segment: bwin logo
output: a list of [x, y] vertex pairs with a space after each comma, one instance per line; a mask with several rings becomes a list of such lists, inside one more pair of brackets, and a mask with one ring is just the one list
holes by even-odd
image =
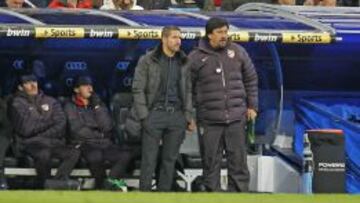
[[18, 59], [14, 61], [13, 64], [14, 69], [19, 70], [25, 69], [24, 68], [24, 60], [20, 59]]
[[87, 68], [87, 63], [86, 63], [82, 61], [70, 61], [65, 63], [65, 68], [68, 70], [86, 70]]

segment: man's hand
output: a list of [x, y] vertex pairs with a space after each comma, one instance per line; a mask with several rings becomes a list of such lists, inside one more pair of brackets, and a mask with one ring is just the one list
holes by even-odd
[[188, 122], [187, 130], [191, 132], [193, 132], [196, 128], [196, 123], [193, 118], [190, 122]]
[[257, 112], [253, 109], [249, 108], [247, 110], [247, 120], [255, 120], [257, 116]]
[[93, 93], [90, 98], [89, 100], [91, 107], [95, 109], [99, 108], [102, 103], [102, 102], [99, 96], [94, 93]]
[[144, 120], [143, 118], [140, 122], [142, 127], [145, 128], [147, 127], [147, 123], [148, 119], [146, 117]]

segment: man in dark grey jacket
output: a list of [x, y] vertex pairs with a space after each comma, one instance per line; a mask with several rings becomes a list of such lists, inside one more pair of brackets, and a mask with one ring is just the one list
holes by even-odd
[[220, 170], [224, 147], [227, 155], [228, 169], [229, 191], [248, 191], [249, 174], [247, 166], [245, 136], [245, 124], [247, 119], [255, 119], [258, 105], [258, 98], [257, 75], [254, 67], [245, 49], [238, 45], [228, 40], [228, 33], [229, 25], [226, 20], [218, 18], [211, 18], [206, 25], [206, 37], [199, 42], [199, 47], [192, 51], [189, 56], [191, 63], [190, 70], [191, 76], [188, 85], [192, 87], [194, 102], [197, 112], [197, 120], [202, 137], [201, 142], [201, 147], [203, 162], [203, 172], [206, 188], [210, 191], [216, 191], [220, 190]]
[[153, 50], [141, 57], [135, 70], [135, 74], [132, 88], [134, 99], [134, 108], [137, 116], [142, 122], [143, 129], [142, 146], [142, 154], [140, 184], [140, 190], [145, 191], [150, 191], [153, 174], [156, 166], [160, 142], [162, 145], [159, 180], [156, 188], [160, 191], [170, 191], [173, 180], [174, 169], [180, 146], [183, 141], [187, 124], [191, 123], [189, 112], [186, 108], [187, 104], [188, 94], [186, 90], [186, 70], [185, 65], [187, 61], [186, 55], [180, 50], [181, 42], [181, 36], [180, 29], [174, 26], [168, 26], [163, 28], [162, 35], [162, 43]]
[[15, 132], [17, 145], [20, 151], [25, 154], [28, 154], [34, 158], [37, 175], [37, 188], [43, 188], [45, 180], [51, 177], [51, 158], [59, 158], [63, 160], [59, 168], [55, 178], [64, 180], [68, 178], [78, 159], [80, 153], [77, 149], [65, 146], [65, 132], [66, 118], [59, 102], [55, 100], [55, 99], [44, 94], [39, 90], [36, 76], [30, 73], [25, 73], [19, 77], [19, 81], [18, 90], [13, 97], [9, 107], [10, 115], [10, 120]]
[[[113, 130], [114, 124], [106, 106], [94, 92], [91, 78], [88, 76], [81, 76], [76, 79], [74, 90], [74, 95], [71, 101], [66, 104], [65, 109], [66, 114], [70, 131], [70, 143], [80, 148], [82, 157], [88, 162], [91, 173], [95, 178], [95, 189], [118, 189], [120, 188], [112, 188], [112, 183], [126, 174], [128, 164], [129, 164], [134, 154], [131, 149], [124, 146], [122, 148], [114, 144]], [[109, 177], [109, 179], [105, 180], [105, 161], [109, 161], [111, 166]]]

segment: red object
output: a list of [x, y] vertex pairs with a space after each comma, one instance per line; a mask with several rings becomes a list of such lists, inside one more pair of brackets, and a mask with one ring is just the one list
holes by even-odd
[[83, 99], [79, 96], [75, 96], [74, 100], [74, 104], [75, 102], [76, 106], [81, 107], [85, 107], [86, 105]]
[[312, 129], [310, 130], [306, 130], [307, 133], [312, 133], [327, 134], [329, 133], [337, 135], [342, 135], [344, 134], [343, 130], [339, 129]]
[[93, 8], [93, 5], [92, 0], [79, 0], [77, 4], [78, 5], [74, 5], [67, 2], [67, 0], [54, 0], [47, 6], [50, 8], [80, 8], [89, 9]]
[[222, 0], [214, 0], [214, 4], [216, 7], [220, 7], [221, 5]]

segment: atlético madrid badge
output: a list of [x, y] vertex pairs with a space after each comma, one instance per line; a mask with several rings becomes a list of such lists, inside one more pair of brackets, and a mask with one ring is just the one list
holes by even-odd
[[229, 57], [230, 58], [234, 58], [235, 54], [235, 51], [233, 50], [228, 49], [227, 52], [227, 53]]
[[50, 109], [48, 104], [45, 104], [41, 105], [41, 108], [45, 111], [49, 111], [49, 109]]

